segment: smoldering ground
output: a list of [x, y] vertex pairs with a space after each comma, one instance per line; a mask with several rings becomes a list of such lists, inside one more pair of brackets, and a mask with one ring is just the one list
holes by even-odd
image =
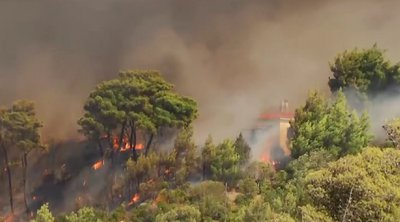
[[119, 69], [158, 69], [177, 86], [178, 91], [196, 99], [200, 106], [200, 116], [196, 123], [196, 135], [200, 142], [210, 133], [217, 138], [236, 135], [242, 129], [248, 127], [250, 123], [264, 108], [277, 105], [281, 99], [288, 98], [292, 107], [301, 103], [310, 88], [326, 90], [329, 73], [328, 62], [340, 51], [355, 47], [368, 47], [377, 42], [380, 47], [388, 49], [389, 58], [400, 58], [397, 25], [400, 20], [398, 12], [400, 5], [397, 1], [367, 1], [266, 0], [242, 1], [238, 0], [224, 1], [190, 1], [176, 0], [144, 1], [140, 0], [130, 1], [119, 0], [115, 1], [98, 0], [94, 1], [39, 1], [31, 2], [1, 1], [0, 9], [0, 102], [7, 104], [16, 99], [23, 98], [35, 100], [40, 114], [45, 124], [44, 137], [65, 139], [77, 136], [76, 122], [82, 112], [82, 105], [90, 90], [100, 81], [115, 77]]

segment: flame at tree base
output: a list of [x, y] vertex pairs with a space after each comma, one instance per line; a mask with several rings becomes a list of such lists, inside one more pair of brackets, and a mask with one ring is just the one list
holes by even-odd
[[137, 192], [132, 198], [128, 205], [132, 205], [136, 203], [140, 200], [140, 196]]
[[276, 167], [279, 163], [279, 161], [271, 160], [270, 156], [266, 153], [263, 153], [261, 156], [261, 157], [260, 161], [264, 163], [270, 164], [274, 167]]
[[103, 167], [104, 164], [104, 160], [100, 160], [98, 161], [92, 165], [92, 168], [95, 170], [97, 170]]

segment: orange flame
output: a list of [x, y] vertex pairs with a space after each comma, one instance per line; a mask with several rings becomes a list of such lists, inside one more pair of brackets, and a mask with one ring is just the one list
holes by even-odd
[[118, 137], [116, 136], [114, 136], [113, 139], [113, 147], [114, 149], [118, 149], [119, 147]]
[[140, 143], [138, 144], [136, 144], [136, 150], [142, 150], [144, 147], [144, 145]]
[[278, 166], [277, 165], [281, 162], [275, 160], [271, 160], [270, 156], [266, 153], [263, 153], [261, 157], [261, 162], [268, 163], [266, 164], [271, 164], [274, 168]]
[[[128, 137], [124, 137], [122, 140], [122, 146], [120, 151], [123, 152], [127, 151], [128, 150], [133, 148], [132, 146], [131, 148]], [[118, 136], [114, 136], [113, 139], [113, 147], [116, 151], [117, 150], [120, 148]], [[144, 147], [145, 146], [141, 143], [137, 143], [135, 147], [136, 150], [142, 150]]]
[[265, 163], [270, 163], [270, 158], [268, 154], [267, 153], [263, 153], [261, 157], [261, 161]]
[[102, 168], [104, 164], [104, 160], [100, 160], [98, 161], [92, 165], [92, 168], [95, 170], [97, 170], [101, 168], [101, 166]]
[[132, 205], [139, 201], [140, 199], [140, 194], [138, 193], [136, 193], [132, 198], [129, 204], [127, 205]]

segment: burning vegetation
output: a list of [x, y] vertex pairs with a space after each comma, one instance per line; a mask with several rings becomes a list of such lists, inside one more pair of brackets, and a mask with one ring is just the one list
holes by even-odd
[[[16, 102], [12, 107], [0, 109], [0, 149], [3, 153], [2, 160], [3, 167], [0, 177], [7, 184], [1, 184], [1, 191], [8, 194], [8, 200], [0, 199], [1, 206], [7, 206], [2, 214], [2, 220], [15, 222], [47, 217], [51, 221], [88, 221], [88, 217], [96, 221], [123, 220], [142, 221], [212, 221], [232, 221], [234, 217], [239, 221], [289, 221], [302, 220], [304, 215], [311, 221], [369, 221], [372, 213], [364, 210], [364, 204], [369, 210], [377, 205], [385, 207], [375, 211], [373, 220], [380, 221], [384, 218], [399, 219], [395, 206], [400, 205], [400, 196], [393, 192], [387, 197], [387, 190], [396, 190], [400, 184], [398, 167], [400, 159], [399, 150], [367, 148], [371, 140], [369, 133], [368, 117], [349, 110], [345, 94], [340, 90], [329, 100], [316, 92], [310, 93], [305, 105], [297, 109], [295, 113], [288, 112], [288, 103], [284, 100], [279, 113], [264, 113], [257, 121], [255, 128], [238, 136], [235, 140], [226, 139], [216, 144], [211, 136], [200, 147], [194, 143], [192, 123], [197, 118], [197, 104], [194, 100], [176, 93], [172, 84], [166, 82], [157, 71], [127, 71], [120, 73], [118, 78], [100, 83], [90, 95], [85, 104], [83, 116], [79, 119], [80, 132], [87, 138], [83, 141], [70, 141], [45, 145], [41, 143], [39, 131], [42, 125], [35, 115], [35, 108], [31, 102], [23, 101]], [[385, 126], [391, 142], [397, 147], [396, 131], [398, 122]]]
[[104, 160], [101, 160], [97, 161], [97, 162], [93, 164], [92, 168], [95, 170], [97, 170], [103, 167], [104, 163]]

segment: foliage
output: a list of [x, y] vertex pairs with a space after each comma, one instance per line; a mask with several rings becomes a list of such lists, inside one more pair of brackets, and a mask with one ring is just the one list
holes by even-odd
[[369, 119], [365, 113], [359, 118], [357, 113], [348, 111], [346, 96], [340, 91], [339, 91], [333, 103], [329, 105], [328, 101], [317, 92], [311, 92], [308, 97], [305, 105], [296, 110], [294, 120], [290, 122], [293, 135], [291, 141], [292, 157], [297, 158], [304, 154], [317, 150], [325, 149], [338, 156], [343, 156], [347, 154], [355, 154], [368, 144], [371, 139], [369, 132]]
[[189, 177], [194, 175], [198, 172], [199, 166], [199, 159], [196, 153], [196, 146], [193, 140], [193, 130], [190, 126], [180, 131], [175, 141], [173, 152], [175, 154], [176, 176], [176, 184], [180, 185], [186, 182]]
[[239, 211], [237, 215], [234, 215], [234, 216], [231, 221], [241, 221], [239, 222], [246, 221], [252, 222], [265, 221], [290, 222], [294, 222], [294, 219], [292, 218], [288, 215], [284, 213], [275, 213], [271, 208], [268, 203], [264, 201], [264, 199], [260, 196], [255, 196], [251, 202], [247, 206], [243, 206]]
[[255, 195], [259, 193], [259, 189], [258, 185], [254, 179], [252, 178], [247, 177], [247, 178], [240, 180], [238, 184], [239, 192], [240, 192], [246, 196], [244, 197], [251, 198], [255, 196]]
[[203, 180], [205, 180], [211, 177], [212, 174], [211, 169], [211, 165], [212, 161], [216, 154], [216, 148], [214, 144], [211, 136], [208, 136], [202, 149], [201, 157], [202, 159], [202, 168]]
[[392, 146], [398, 149], [400, 148], [400, 118], [396, 118], [389, 121], [383, 126], [383, 127], [386, 132], [387, 136], [387, 139], [391, 146]]
[[90, 139], [96, 141], [101, 147], [101, 141], [104, 134], [108, 142], [109, 149], [113, 152], [113, 142], [114, 138], [118, 139], [118, 148], [121, 148], [125, 135], [128, 135], [128, 142], [132, 148], [133, 152], [133, 157], [137, 159], [136, 146], [138, 134], [141, 133], [142, 139], [146, 135], [150, 136], [145, 152], [147, 153], [154, 134], [163, 128], [168, 127], [181, 127], [188, 126], [197, 115], [197, 105], [195, 101], [187, 97], [181, 96], [173, 91], [173, 85], [164, 80], [159, 72], [155, 71], [128, 71], [119, 73], [119, 78], [103, 82], [97, 86], [90, 95], [84, 106], [85, 114], [78, 122], [81, 127], [80, 131]]
[[102, 220], [100, 220], [96, 214], [94, 209], [92, 208], [85, 207], [80, 209], [79, 209], [77, 213], [73, 212], [65, 217], [65, 221], [68, 222], [102, 222]]
[[377, 148], [368, 148], [358, 155], [354, 156], [347, 156], [332, 163], [326, 168], [308, 174], [306, 178], [307, 184], [307, 193], [311, 199], [312, 205], [317, 209], [327, 212], [329, 216], [336, 220], [342, 220], [346, 211], [346, 221], [381, 221], [392, 216], [396, 208], [400, 203], [400, 193], [398, 189], [400, 182], [400, 170], [398, 166], [400, 163], [400, 153], [392, 149], [387, 149], [381, 150]]
[[3, 111], [0, 120], [1, 131], [2, 133], [1, 138], [2, 142], [8, 146], [15, 146], [21, 150], [21, 153], [29, 153], [32, 149], [39, 148], [43, 147], [40, 142], [40, 137], [39, 130], [42, 126], [42, 123], [36, 118], [35, 107], [33, 102], [21, 100], [14, 103], [11, 108]]
[[10, 167], [10, 153], [16, 153], [21, 157], [22, 163], [23, 191], [26, 210], [29, 211], [28, 206], [25, 189], [26, 189], [26, 173], [28, 162], [28, 154], [34, 149], [45, 148], [40, 141], [40, 135], [39, 131], [43, 124], [38, 120], [36, 116], [34, 102], [21, 100], [14, 103], [11, 108], [5, 109], [0, 109], [0, 148], [2, 152], [2, 157], [4, 158], [5, 168], [7, 174], [9, 186], [10, 205], [12, 212], [14, 209], [13, 205], [12, 182], [12, 175]]
[[323, 222], [333, 222], [332, 218], [331, 218], [323, 212], [317, 210], [313, 207], [309, 205], [308, 205], [301, 207], [301, 221], [306, 222], [316, 222], [314, 221]]
[[250, 146], [248, 145], [243, 136], [241, 132], [238, 137], [237, 137], [235, 141], [234, 146], [236, 153], [238, 153], [240, 161], [239, 159], [240, 164], [244, 164], [248, 162], [250, 158], [250, 154], [251, 150]]
[[273, 185], [276, 185], [276, 174], [275, 170], [272, 165], [264, 162], [251, 162], [247, 167], [245, 171], [247, 176], [247, 177], [251, 178], [256, 182], [260, 192], [262, 192], [271, 189]]
[[230, 207], [228, 198], [226, 194], [225, 187], [221, 182], [209, 181], [205, 181], [201, 183], [192, 187], [189, 191], [189, 199], [190, 203], [197, 205], [201, 213], [203, 221], [223, 221], [227, 219], [229, 215], [229, 207]]
[[55, 219], [49, 209], [48, 203], [41, 206], [41, 207], [37, 212], [36, 218], [32, 221], [35, 222], [55, 222]]
[[223, 182], [230, 186], [234, 184], [239, 179], [240, 175], [240, 157], [236, 152], [234, 147], [234, 143], [230, 140], [225, 140], [220, 144], [216, 147], [216, 151], [214, 156], [212, 157], [210, 166], [212, 174], [212, 179]]
[[[135, 71], [121, 72], [118, 78], [100, 83], [85, 102], [85, 114], [79, 121], [81, 132], [99, 147], [104, 157], [110, 157], [114, 164], [106, 180], [105, 196], [111, 196], [107, 211], [87, 206], [63, 216], [59, 214], [56, 220], [45, 203], [37, 212], [34, 222], [67, 222], [136, 221], [140, 222], [163, 221], [238, 221], [273, 221], [277, 222], [310, 221], [330, 222], [335, 221], [400, 221], [400, 154], [398, 150], [387, 148], [366, 148], [370, 140], [368, 116], [358, 114], [349, 110], [346, 98], [341, 89], [356, 89], [360, 94], [371, 95], [398, 85], [400, 80], [398, 65], [391, 65], [383, 56], [383, 52], [375, 47], [370, 49], [347, 51], [339, 55], [331, 67], [334, 77], [328, 82], [335, 96], [330, 101], [317, 92], [311, 92], [304, 105], [296, 110], [294, 120], [290, 122], [292, 131], [291, 146], [293, 159], [281, 170], [266, 162], [250, 161], [251, 148], [240, 133], [235, 140], [226, 139], [215, 145], [210, 135], [199, 151], [193, 136], [194, 132], [191, 124], [197, 115], [197, 106], [196, 102], [175, 92], [172, 85], [163, 79], [159, 72], [151, 71]], [[31, 150], [41, 147], [39, 130], [42, 126], [35, 113], [33, 102], [19, 101], [9, 108], [0, 109], [0, 143], [5, 173], [8, 173], [11, 201], [13, 192], [10, 167], [19, 166], [15, 157], [22, 157], [23, 169], [26, 170], [27, 163], [24, 159]], [[400, 119], [394, 119], [383, 126], [395, 148], [399, 146]], [[169, 140], [160, 140], [163, 146], [149, 150], [153, 137], [165, 133]], [[123, 159], [118, 151], [127, 146], [132, 150], [132, 158]], [[142, 152], [136, 146], [137, 142], [147, 143]], [[174, 145], [168, 145], [172, 138], [175, 138]]]
[[157, 222], [175, 222], [179, 221], [184, 222], [200, 222], [201, 220], [201, 214], [199, 210], [192, 206], [184, 205], [178, 205], [168, 212], [157, 215], [157, 216], [155, 220]]
[[390, 61], [385, 58], [384, 53], [385, 51], [378, 48], [376, 44], [372, 47], [367, 49], [355, 49], [338, 54], [334, 61], [330, 66], [333, 76], [329, 81], [329, 86], [332, 92], [335, 92], [342, 88], [352, 88], [361, 93], [365, 93], [371, 95], [399, 86], [400, 76], [400, 68], [399, 64], [392, 65]]

